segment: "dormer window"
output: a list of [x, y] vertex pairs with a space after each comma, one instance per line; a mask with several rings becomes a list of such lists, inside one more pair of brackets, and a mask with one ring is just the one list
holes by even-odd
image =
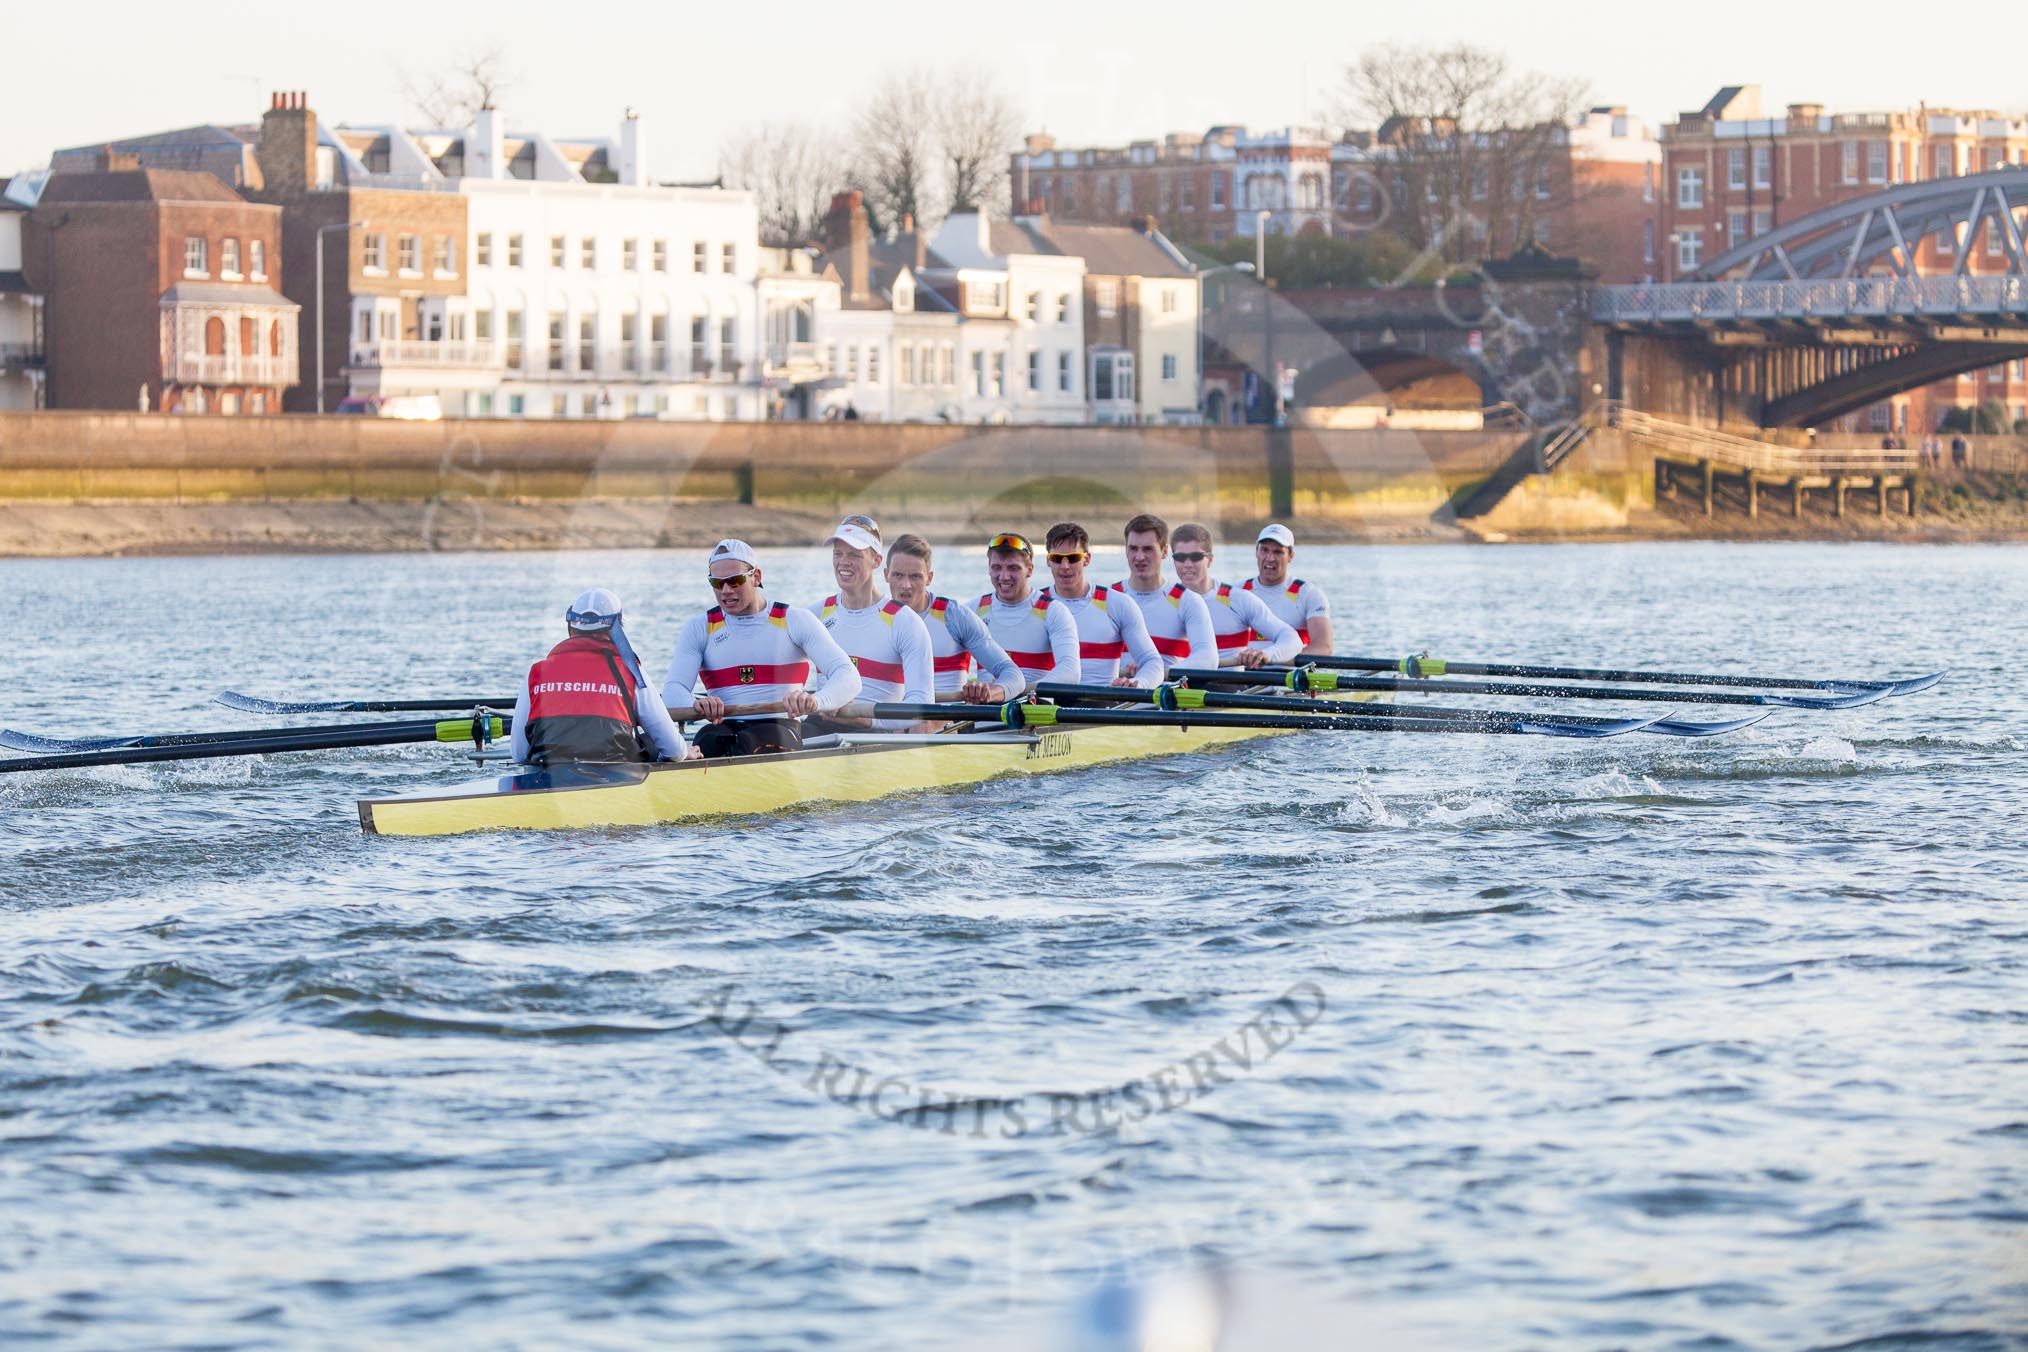
[[898, 312], [909, 312], [913, 310], [913, 301], [914, 289], [911, 283], [903, 281], [895, 284], [893, 291], [893, 308]]

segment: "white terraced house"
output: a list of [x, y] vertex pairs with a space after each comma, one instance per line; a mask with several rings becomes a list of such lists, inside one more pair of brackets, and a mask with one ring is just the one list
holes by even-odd
[[762, 417], [763, 363], [757, 317], [758, 217], [750, 194], [711, 187], [656, 184], [647, 177], [642, 122], [629, 113], [614, 140], [555, 140], [535, 132], [509, 132], [499, 111], [484, 108], [466, 130], [408, 131], [391, 127], [334, 127], [349, 183], [459, 192], [468, 206], [462, 259], [379, 258], [382, 268], [464, 270], [464, 294], [427, 297], [418, 304], [417, 339], [389, 345], [387, 318], [373, 312], [400, 301], [359, 296], [350, 330], [367, 349], [353, 354], [354, 391], [382, 396], [439, 393], [447, 416], [736, 420]]
[[959, 314], [957, 392], [961, 421], [996, 423], [1084, 423], [1092, 416], [1086, 400], [1084, 307], [1081, 302], [1086, 268], [1083, 258], [1067, 256], [1021, 223], [991, 220], [984, 212], [963, 212], [947, 217], [930, 247], [934, 257], [917, 278]]

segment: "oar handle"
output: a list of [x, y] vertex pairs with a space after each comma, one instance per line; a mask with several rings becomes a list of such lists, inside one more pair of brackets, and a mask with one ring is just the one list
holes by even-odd
[[[764, 715], [783, 712], [783, 704], [779, 701], [726, 705], [723, 717], [728, 718]], [[668, 711], [673, 721], [680, 723], [706, 721], [694, 706], [670, 707]]]

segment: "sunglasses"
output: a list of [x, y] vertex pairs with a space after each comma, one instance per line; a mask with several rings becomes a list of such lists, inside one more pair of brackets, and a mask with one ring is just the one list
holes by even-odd
[[1067, 553], [1057, 553], [1053, 552], [1047, 555], [1047, 561], [1052, 565], [1062, 564], [1066, 565], [1076, 563], [1090, 558], [1088, 553], [1080, 551]]
[[748, 569], [725, 576], [708, 575], [708, 582], [713, 591], [738, 587], [757, 576], [756, 570]]
[[1001, 551], [1012, 550], [1027, 554], [1032, 554], [1032, 544], [1024, 537], [1015, 533], [1003, 533], [994, 537], [987, 546], [989, 551]]
[[1176, 562], [1187, 562], [1194, 563], [1199, 562], [1209, 557], [1208, 552], [1177, 552], [1171, 555]]

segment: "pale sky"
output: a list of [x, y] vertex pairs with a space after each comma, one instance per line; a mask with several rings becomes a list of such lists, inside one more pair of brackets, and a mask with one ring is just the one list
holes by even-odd
[[[1925, 23], [1906, 6], [1863, 0], [1832, 7], [1717, 0], [1699, 6], [1454, 0], [1436, 5], [1356, 0], [1273, 0], [1258, 6], [1188, 0], [1163, 5], [1061, 0], [987, 6], [771, 3], [531, 3], [525, 0], [335, 9], [327, 4], [175, 11], [133, 0], [0, 0], [7, 74], [0, 81], [0, 175], [44, 164], [52, 149], [207, 122], [257, 122], [272, 89], [304, 89], [325, 122], [416, 122], [402, 95], [402, 70], [433, 70], [491, 41], [503, 48], [511, 80], [502, 104], [511, 124], [559, 136], [610, 135], [629, 105], [645, 118], [650, 171], [659, 178], [711, 178], [722, 140], [747, 124], [792, 118], [840, 125], [883, 71], [923, 63], [990, 68], [1035, 128], [1069, 145], [1104, 145], [1229, 122], [1263, 127], [1330, 118], [1345, 65], [1367, 45], [1393, 40], [1437, 45], [1462, 38], [1503, 52], [1517, 65], [1587, 81], [1593, 104], [1622, 103], [1655, 126], [1731, 83], [1759, 83], [1771, 113], [1789, 102], [1820, 102], [1836, 113], [1930, 105], [2028, 111], [2028, 74], [2021, 61], [2028, 20], [2008, 4], [1952, 9], [1953, 19]], [[295, 10], [292, 33], [267, 17]]]

